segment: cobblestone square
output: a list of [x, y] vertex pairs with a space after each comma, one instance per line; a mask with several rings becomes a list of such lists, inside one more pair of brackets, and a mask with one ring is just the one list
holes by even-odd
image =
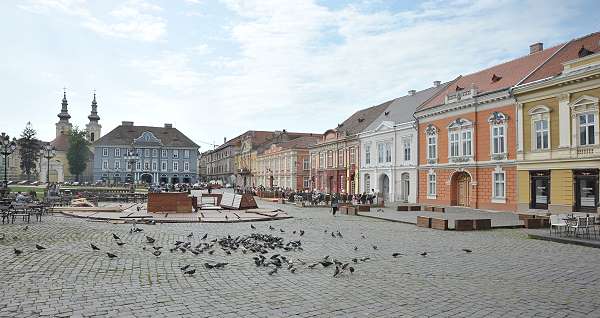
[[[333, 217], [324, 208], [300, 208], [285, 204], [285, 209], [294, 219], [266, 222], [219, 224], [170, 224], [142, 225], [144, 232], [129, 234], [130, 225], [95, 222], [60, 216], [45, 217], [42, 223], [2, 225], [0, 231], [5, 237], [0, 242], [1, 317], [86, 317], [90, 316], [137, 317], [401, 317], [599, 317], [600, 254], [598, 249], [528, 239], [520, 229], [504, 229], [474, 232], [435, 231], [404, 224], [357, 216], [340, 215]], [[229, 255], [216, 246], [212, 255], [205, 252], [198, 255], [169, 250], [176, 240], [198, 244], [207, 232], [206, 242], [221, 237], [264, 233], [283, 237], [285, 242], [301, 239], [303, 251], [274, 250], [265, 257], [278, 253], [295, 262], [298, 269], [292, 274], [285, 265], [272, 275], [267, 274], [275, 267], [257, 267], [252, 258], [258, 254], [236, 251]], [[308, 268], [308, 264], [322, 260], [326, 255], [355, 267], [355, 273], [345, 272], [333, 278], [334, 266]], [[224, 269], [206, 269], [204, 262], [228, 262]], [[184, 275], [180, 267], [186, 265], [196, 269], [195, 275]], [[154, 256], [152, 246], [163, 246], [161, 256]], [[124, 245], [118, 247], [112, 233], [120, 237]], [[147, 243], [145, 234], [157, 240], [153, 245]], [[344, 237], [332, 237], [330, 232], [339, 230]], [[90, 242], [99, 247], [99, 252], [90, 249]], [[114, 253], [118, 258], [110, 259], [105, 252]], [[36, 250], [35, 243], [44, 246], [46, 250]], [[14, 255], [14, 248], [22, 250], [21, 256]], [[353, 263], [352, 258], [371, 258]], [[394, 259], [392, 253], [403, 253]]]

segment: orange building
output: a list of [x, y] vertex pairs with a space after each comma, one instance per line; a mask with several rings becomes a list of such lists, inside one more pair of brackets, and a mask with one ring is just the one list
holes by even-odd
[[530, 46], [529, 55], [474, 73], [459, 77], [449, 83], [445, 90], [419, 107], [415, 114], [419, 123], [419, 178], [418, 199], [420, 203], [445, 206], [461, 206], [482, 209], [502, 211], [515, 211], [517, 206], [516, 181], [516, 103], [511, 93], [511, 89], [552, 56], [559, 48], [559, 46], [543, 50], [541, 42]]

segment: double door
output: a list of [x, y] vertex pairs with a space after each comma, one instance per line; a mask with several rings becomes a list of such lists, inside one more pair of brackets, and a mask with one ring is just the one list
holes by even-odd
[[530, 176], [531, 180], [531, 202], [530, 207], [533, 209], [548, 209], [548, 205], [550, 200], [550, 176], [549, 172], [544, 171], [542, 172], [532, 172]]
[[598, 205], [598, 173], [596, 169], [595, 171], [576, 171], [574, 180], [575, 184], [575, 210], [581, 212], [596, 212]]

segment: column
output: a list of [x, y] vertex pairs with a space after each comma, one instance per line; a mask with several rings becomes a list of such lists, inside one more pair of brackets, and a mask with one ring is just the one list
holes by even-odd
[[524, 121], [523, 114], [523, 104], [518, 102], [517, 107], [517, 152], [522, 154], [523, 150], [523, 126], [524, 124], [523, 119]]
[[558, 94], [559, 108], [559, 148], [569, 148], [571, 145], [571, 139], [570, 124], [571, 120], [570, 116], [569, 99], [569, 93]]

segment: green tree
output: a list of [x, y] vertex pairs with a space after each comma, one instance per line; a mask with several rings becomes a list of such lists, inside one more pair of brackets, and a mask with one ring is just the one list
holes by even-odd
[[33, 129], [31, 123], [27, 121], [27, 124], [21, 134], [21, 138], [17, 141], [19, 149], [20, 159], [21, 157], [20, 165], [21, 171], [27, 176], [27, 180], [29, 181], [32, 173], [37, 172], [37, 163], [40, 157], [40, 152], [41, 142], [36, 137], [37, 133], [35, 129]]
[[86, 134], [85, 130], [81, 130], [80, 131], [78, 127], [74, 127], [70, 132], [69, 137], [69, 148], [67, 154], [67, 158], [69, 165], [69, 170], [71, 174], [75, 176], [77, 182], [81, 174], [85, 171], [89, 157], [88, 141], [86, 139]]

